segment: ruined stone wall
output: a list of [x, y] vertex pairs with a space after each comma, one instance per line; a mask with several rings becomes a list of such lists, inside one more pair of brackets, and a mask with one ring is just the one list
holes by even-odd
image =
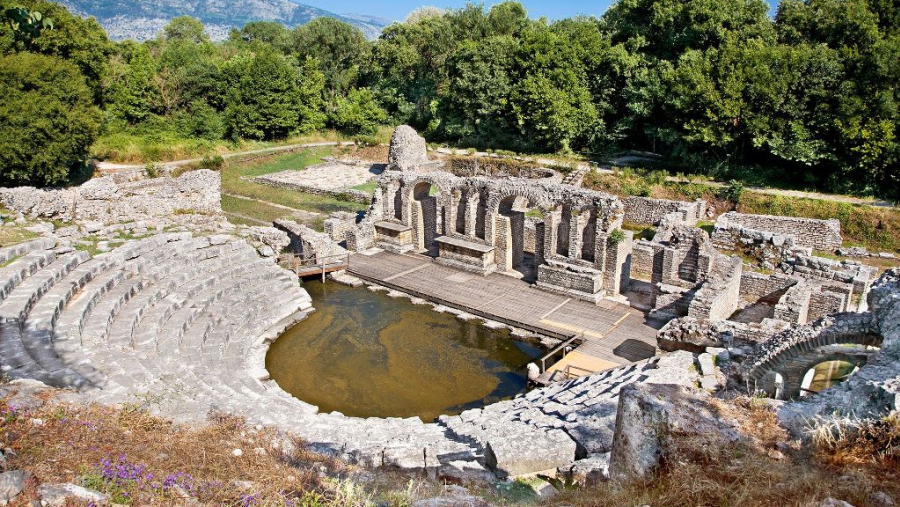
[[750, 271], [746, 271], [741, 274], [740, 291], [742, 298], [748, 301], [757, 301], [766, 297], [781, 296], [783, 291], [796, 284], [797, 280], [788, 276], [780, 274], [767, 275]]
[[828, 315], [839, 313], [846, 310], [846, 307], [848, 294], [843, 294], [839, 292], [831, 292], [824, 288], [821, 290], [813, 291], [810, 296], [806, 320], [812, 322]]
[[324, 232], [330, 236], [334, 240], [339, 242], [345, 240], [348, 232], [356, 226], [356, 214], [348, 212], [336, 212], [331, 214], [329, 218], [324, 221]]
[[536, 224], [542, 221], [536, 218], [526, 217], [524, 223], [524, 243], [523, 245], [524, 251], [532, 254], [536, 252]]
[[852, 311], [860, 308], [860, 304], [864, 302], [864, 298], [877, 274], [877, 268], [866, 266], [850, 261], [838, 261], [814, 256], [796, 255], [787, 261], [781, 268], [785, 273], [796, 277], [821, 283], [828, 286], [838, 287], [843, 284], [851, 288], [848, 307]]
[[656, 225], [667, 215], [671, 213], [678, 213], [683, 222], [690, 225], [694, 225], [706, 214], [706, 203], [702, 200], [691, 202], [669, 200], [635, 196], [623, 198], [623, 203], [625, 211], [624, 221], [628, 223], [647, 225]]
[[714, 245], [719, 249], [738, 252], [758, 260], [768, 269], [772, 269], [785, 258], [795, 249], [797, 244], [796, 237], [792, 234], [782, 234], [757, 230], [735, 224], [731, 224], [721, 227], [717, 224], [711, 236]]
[[688, 315], [695, 318], [706, 319], [714, 322], [727, 319], [737, 310], [740, 299], [742, 265], [741, 258], [720, 256], [716, 260], [713, 267], [701, 288], [696, 293], [690, 304]]
[[345, 255], [348, 251], [341, 247], [326, 234], [314, 230], [306, 226], [290, 220], [281, 219], [274, 222], [275, 228], [285, 232], [290, 239], [290, 249], [304, 258], [314, 258], [331, 262], [332, 258], [336, 263], [339, 257]]
[[806, 324], [809, 313], [809, 306], [813, 290], [813, 286], [802, 281], [789, 288], [779, 300], [775, 307], [774, 314], [774, 318], [794, 324]]
[[727, 229], [733, 226], [738, 226], [759, 231], [766, 231], [783, 235], [791, 235], [795, 237], [797, 245], [804, 246], [825, 251], [833, 251], [841, 246], [842, 240], [840, 229], [840, 222], [836, 219], [823, 220], [777, 216], [742, 214], [734, 211], [720, 215], [716, 223], [716, 229]]
[[208, 170], [189, 171], [178, 178], [163, 177], [116, 184], [112, 177], [107, 176], [90, 180], [80, 187], [61, 189], [37, 189], [32, 187], [0, 188], [0, 202], [8, 209], [36, 218], [114, 223], [141, 220], [159, 221], [178, 214], [221, 214], [221, 181], [219, 173]]
[[[631, 269], [631, 277], [637, 279], [655, 283], [658, 279], [662, 271], [662, 252], [664, 248], [661, 244], [643, 240], [634, 241], [632, 248]], [[656, 279], [654, 279], [654, 273], [656, 273]]]

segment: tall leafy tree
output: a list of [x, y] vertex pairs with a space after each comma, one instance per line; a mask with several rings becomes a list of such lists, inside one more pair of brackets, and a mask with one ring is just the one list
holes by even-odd
[[72, 169], [83, 163], [98, 132], [100, 111], [92, 102], [92, 93], [79, 69], [74, 63], [55, 57], [24, 52], [0, 57], [0, 123], [0, 179], [5, 184], [23, 184], [54, 185], [64, 183]]
[[9, 23], [0, 23], [0, 53], [5, 54], [26, 50], [46, 55], [55, 56], [73, 63], [78, 67], [92, 93], [93, 102], [100, 106], [103, 101], [103, 81], [108, 68], [108, 60], [113, 48], [103, 28], [92, 18], [84, 19], [69, 12], [62, 4], [44, 0], [0, 0], [0, 11], [15, 8], [23, 8], [31, 12], [40, 12], [43, 19], [52, 20], [52, 29], [43, 29], [35, 36], [26, 41], [16, 36], [16, 32]]
[[307, 60], [301, 68], [272, 50], [259, 54], [231, 68], [229, 72], [237, 73], [238, 77], [233, 87], [227, 91], [225, 115], [232, 136], [266, 140], [284, 138], [298, 130], [304, 131], [322, 127], [321, 95], [322, 75], [316, 69], [314, 60]]

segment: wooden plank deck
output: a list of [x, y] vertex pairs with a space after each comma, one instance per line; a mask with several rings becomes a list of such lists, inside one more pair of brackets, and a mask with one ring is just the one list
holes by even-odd
[[358, 254], [351, 255], [348, 270], [357, 277], [437, 303], [538, 333], [562, 339], [577, 335], [584, 335], [584, 341], [577, 349], [580, 354], [591, 357], [585, 364], [614, 366], [645, 359], [654, 355], [657, 330], [662, 323], [649, 322], [643, 312], [623, 304], [604, 300], [598, 305], [543, 291], [514, 277], [498, 274], [482, 276], [435, 264], [431, 258], [415, 254], [402, 255], [386, 252], [380, 252], [372, 255]]

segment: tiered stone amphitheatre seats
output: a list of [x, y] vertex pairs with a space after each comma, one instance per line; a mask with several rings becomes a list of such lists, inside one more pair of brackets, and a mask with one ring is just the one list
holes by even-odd
[[481, 409], [470, 409], [456, 416], [442, 416], [439, 421], [455, 439], [469, 442], [484, 452], [488, 445], [496, 449], [506, 449], [510, 454], [525, 457], [533, 455], [538, 442], [547, 441], [547, 433], [551, 434], [550, 440], [558, 440], [561, 434], [552, 435], [559, 430], [575, 440], [580, 458], [608, 453], [611, 447], [620, 390], [626, 385], [638, 382], [695, 386], [699, 376], [693, 368], [694, 356], [686, 352], [676, 352], [592, 375], [553, 384], [543, 389], [536, 389], [514, 399], [493, 404]]
[[548, 453], [559, 446], [563, 429], [591, 454], [607, 448], [618, 390], [626, 383], [659, 377], [670, 383], [674, 366], [688, 372], [682, 361], [658, 359], [534, 391], [523, 397], [426, 424], [415, 418], [353, 418], [337, 413], [319, 414], [317, 408], [290, 396], [269, 379], [264, 367], [266, 344], [306, 315], [311, 300], [292, 273], [277, 266], [271, 259], [260, 259], [251, 245], [231, 236], [194, 237], [188, 233], [170, 233], [130, 242], [115, 250], [90, 258], [87, 253], [56, 247], [54, 240], [40, 240], [10, 249], [0, 249], [0, 259], [8, 259], [0, 271], [0, 364], [8, 378], [28, 377], [78, 391], [78, 398], [104, 403], [142, 402], [161, 415], [181, 421], [204, 421], [212, 410], [242, 415], [251, 422], [272, 425], [302, 437], [315, 448], [366, 465], [438, 470], [455, 462], [471, 463], [484, 457], [486, 447], [525, 446], [533, 452]]

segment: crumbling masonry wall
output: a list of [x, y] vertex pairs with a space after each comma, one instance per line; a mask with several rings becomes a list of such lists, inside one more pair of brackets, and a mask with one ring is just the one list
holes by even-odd
[[833, 251], [840, 247], [842, 242], [842, 237], [840, 229], [840, 222], [836, 219], [823, 220], [802, 218], [762, 215], [743, 214], [735, 212], [730, 212], [720, 215], [716, 223], [716, 230], [728, 231], [736, 226], [759, 231], [763, 231], [788, 236], [793, 236], [797, 245], [804, 246], [823, 251]]
[[707, 206], [704, 200], [698, 200], [691, 202], [677, 201], [636, 196], [630, 196], [623, 199], [623, 203], [625, 211], [624, 222], [643, 225], [656, 225], [667, 215], [671, 213], [678, 213], [683, 223], [694, 225], [705, 215]]

